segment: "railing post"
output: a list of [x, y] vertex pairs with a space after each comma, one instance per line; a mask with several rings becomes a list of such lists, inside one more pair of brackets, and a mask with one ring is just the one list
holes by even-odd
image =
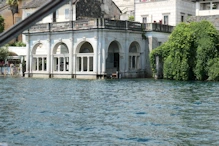
[[126, 30], [130, 29], [129, 28], [129, 23], [128, 25], [129, 21], [126, 20], [125, 23], [126, 21]]

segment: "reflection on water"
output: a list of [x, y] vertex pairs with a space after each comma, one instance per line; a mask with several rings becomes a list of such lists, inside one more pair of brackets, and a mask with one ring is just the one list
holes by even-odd
[[4, 78], [0, 76], [0, 143], [8, 143], [8, 145], [78, 145], [132, 145], [219, 145], [219, 122], [218, 118], [219, 112], [219, 83], [215, 82], [183, 82], [160, 80], [156, 81], [151, 79], [119, 80], [67, 80], [45, 79]]

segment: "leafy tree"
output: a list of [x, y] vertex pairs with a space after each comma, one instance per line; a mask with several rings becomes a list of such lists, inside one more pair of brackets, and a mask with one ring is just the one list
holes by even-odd
[[128, 20], [130, 21], [134, 21], [135, 20], [134, 16], [130, 16]]
[[18, 13], [18, 0], [7, 0], [6, 2], [9, 6], [12, 14], [13, 20], [13, 25], [14, 23], [14, 17], [15, 13]]
[[0, 60], [4, 60], [8, 57], [9, 53], [8, 48], [0, 48]]
[[0, 33], [4, 31], [4, 19], [0, 14]]
[[152, 64], [152, 71], [156, 74], [155, 57], [158, 56], [163, 60], [164, 65], [163, 70], [164, 74], [164, 78], [178, 80], [195, 80], [193, 79], [202, 80], [207, 80], [205, 79], [214, 80], [219, 80], [218, 70], [219, 68], [218, 64], [219, 64], [215, 58], [219, 58], [219, 46], [217, 45], [219, 41], [219, 33], [210, 22], [206, 21], [200, 22], [193, 22], [189, 24], [183, 23], [176, 26], [169, 39], [166, 43], [155, 49], [154, 49], [150, 55], [150, 59]]

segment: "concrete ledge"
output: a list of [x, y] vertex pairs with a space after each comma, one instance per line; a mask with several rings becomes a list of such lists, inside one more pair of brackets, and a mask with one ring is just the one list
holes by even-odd
[[70, 79], [74, 77], [71, 77], [74, 75], [71, 74], [53, 74], [52, 73], [51, 78], [66, 79]]
[[97, 79], [97, 75], [76, 75], [75, 78], [78, 79]]

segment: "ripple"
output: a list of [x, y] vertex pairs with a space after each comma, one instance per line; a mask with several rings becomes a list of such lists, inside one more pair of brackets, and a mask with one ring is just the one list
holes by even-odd
[[219, 111], [219, 82], [184, 82], [161, 80], [144, 79], [116, 80], [85, 80], [39, 79], [11, 78], [0, 78], [0, 143], [6, 143], [9, 145], [82, 145], [131, 145], [218, 145], [219, 129], [219, 123], [218, 119]]

